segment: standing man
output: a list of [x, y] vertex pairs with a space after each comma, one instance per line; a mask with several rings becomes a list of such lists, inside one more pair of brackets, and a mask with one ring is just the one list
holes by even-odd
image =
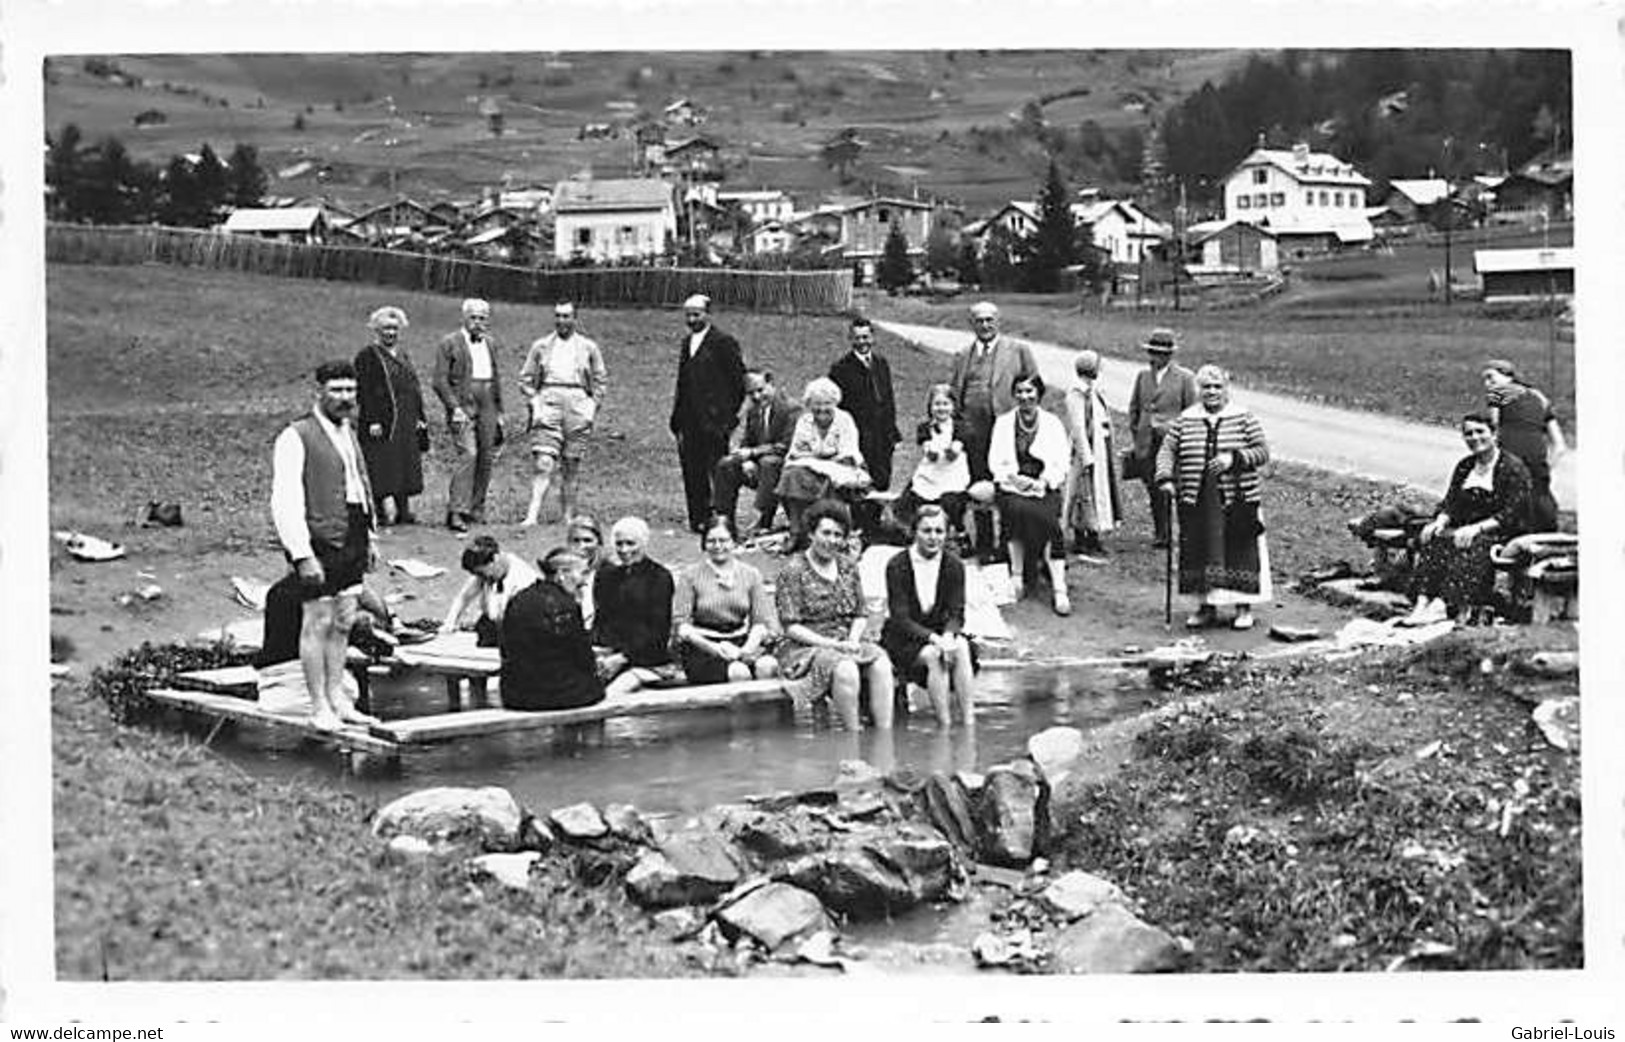
[[1511, 362], [1495, 358], [1486, 363], [1482, 377], [1492, 418], [1496, 419], [1499, 446], [1522, 459], [1531, 478], [1531, 490], [1529, 523], [1531, 532], [1552, 532], [1558, 530], [1558, 506], [1551, 489], [1552, 464], [1567, 448], [1562, 428], [1547, 396], [1539, 390], [1520, 381]]
[[747, 368], [744, 379], [747, 401], [744, 430], [739, 446], [719, 461], [713, 475], [712, 513], [724, 517], [733, 529], [740, 486], [755, 488], [756, 520], [746, 532], [746, 538], [770, 531], [778, 506], [776, 488], [800, 408], [777, 390], [771, 372]]
[[447, 526], [455, 532], [466, 532], [470, 523], [485, 523], [485, 505], [495, 451], [503, 438], [503, 415], [500, 376], [500, 346], [488, 333], [491, 306], [482, 299], [470, 298], [462, 302], [462, 328], [442, 338], [438, 347], [433, 382], [434, 389], [445, 409], [456, 452], [456, 462], [450, 482]]
[[1129, 405], [1128, 418], [1133, 444], [1128, 477], [1139, 477], [1146, 488], [1154, 523], [1154, 548], [1167, 548], [1170, 537], [1171, 499], [1159, 492], [1154, 483], [1157, 456], [1166, 433], [1175, 423], [1180, 413], [1198, 401], [1193, 372], [1171, 361], [1178, 347], [1173, 330], [1157, 327], [1142, 346], [1147, 353], [1148, 367], [1137, 375]]
[[344, 723], [367, 723], [372, 719], [359, 712], [344, 690], [346, 650], [364, 574], [376, 561], [373, 496], [353, 422], [357, 411], [357, 374], [351, 361], [324, 362], [314, 373], [319, 388], [312, 413], [293, 422], [280, 433], [274, 445], [271, 509], [276, 533], [299, 580], [302, 603], [298, 643], [300, 664], [313, 705], [312, 724], [323, 730], [336, 730]]
[[676, 438], [685, 490], [688, 524], [692, 533], [701, 534], [713, 502], [712, 473], [728, 450], [728, 441], [744, 398], [744, 366], [740, 348], [735, 338], [711, 325], [709, 297], [694, 294], [683, 303], [688, 334], [680, 346], [674, 402], [669, 427]]
[[971, 483], [972, 514], [975, 520], [974, 552], [985, 562], [994, 554], [992, 494], [992, 475], [987, 462], [994, 419], [1014, 408], [1013, 384], [1017, 378], [1037, 375], [1038, 369], [1027, 345], [1007, 341], [999, 332], [997, 306], [986, 301], [974, 304], [970, 310], [974, 341], [955, 356], [950, 384], [965, 433], [964, 442]]
[[901, 437], [896, 421], [896, 410], [892, 378], [887, 360], [874, 350], [874, 331], [869, 318], [859, 315], [851, 320], [849, 332], [850, 350], [831, 365], [828, 376], [842, 391], [841, 406], [852, 416], [859, 433], [859, 447], [876, 491], [885, 491], [889, 488], [894, 450]]
[[577, 333], [574, 304], [562, 301], [554, 308], [555, 332], [532, 343], [518, 378], [528, 401], [529, 429], [533, 434], [531, 449], [535, 468], [529, 505], [522, 525], [536, 525], [556, 465], [560, 470], [562, 518], [574, 517], [579, 467], [606, 388], [607, 373], [599, 346], [591, 339]]

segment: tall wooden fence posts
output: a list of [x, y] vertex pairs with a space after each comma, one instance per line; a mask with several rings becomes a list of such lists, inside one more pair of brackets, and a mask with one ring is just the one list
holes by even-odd
[[51, 262], [78, 264], [172, 264], [286, 277], [361, 282], [413, 290], [521, 303], [547, 303], [563, 300], [594, 307], [675, 306], [696, 292], [706, 294], [719, 306], [740, 310], [803, 314], [840, 314], [852, 309], [851, 270], [769, 271], [653, 267], [529, 268], [381, 249], [292, 243], [197, 230], [142, 226], [89, 226], [52, 223], [46, 229], [46, 259]]

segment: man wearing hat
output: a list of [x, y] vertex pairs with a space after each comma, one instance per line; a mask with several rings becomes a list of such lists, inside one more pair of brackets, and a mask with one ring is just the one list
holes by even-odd
[[1172, 361], [1178, 346], [1173, 330], [1157, 327], [1142, 346], [1147, 351], [1148, 367], [1137, 375], [1129, 405], [1128, 417], [1133, 446], [1125, 476], [1139, 478], [1145, 485], [1153, 514], [1155, 548], [1165, 548], [1169, 543], [1171, 503], [1157, 492], [1154, 483], [1155, 462], [1165, 435], [1182, 411], [1197, 402], [1194, 373]]
[[742, 352], [735, 338], [711, 325], [708, 296], [695, 294], [684, 302], [685, 323], [689, 331], [680, 345], [674, 402], [669, 427], [677, 441], [685, 492], [689, 530], [701, 533], [711, 509], [713, 468], [728, 453], [728, 443], [745, 396]]
[[1561, 426], [1547, 396], [1535, 388], [1520, 381], [1512, 362], [1493, 358], [1486, 363], [1482, 375], [1488, 407], [1496, 420], [1499, 446], [1522, 460], [1531, 477], [1530, 530], [1537, 532], [1557, 531], [1558, 506], [1551, 490], [1551, 464], [1567, 447]]
[[[1014, 408], [1013, 385], [1018, 376], [1034, 376], [1039, 371], [1027, 345], [1007, 341], [999, 334], [997, 306], [985, 301], [974, 304], [969, 311], [975, 339], [955, 356], [950, 384], [965, 434], [963, 438], [971, 481], [970, 491], [975, 521], [975, 552], [985, 560], [993, 551], [993, 511], [981, 505], [991, 501], [992, 476], [987, 462], [994, 419]], [[979, 486], [988, 490], [988, 498], [978, 497]]]

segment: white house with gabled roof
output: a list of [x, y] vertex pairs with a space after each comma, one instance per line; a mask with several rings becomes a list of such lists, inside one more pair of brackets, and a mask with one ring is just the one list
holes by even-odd
[[1329, 154], [1312, 151], [1301, 143], [1290, 150], [1257, 148], [1239, 162], [1224, 181], [1225, 219], [1264, 225], [1280, 234], [1322, 237], [1329, 241], [1356, 242], [1370, 239], [1370, 225], [1366, 217], [1367, 193], [1373, 182], [1351, 165]]
[[665, 253], [676, 232], [676, 212], [671, 185], [655, 179], [600, 179], [560, 181], [553, 194], [555, 221], [555, 255], [558, 259], [587, 258], [600, 261], [650, 257]]

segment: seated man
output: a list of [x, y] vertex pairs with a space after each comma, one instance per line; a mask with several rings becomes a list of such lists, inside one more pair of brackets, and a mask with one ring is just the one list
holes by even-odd
[[595, 618], [591, 639], [598, 653], [599, 671], [609, 697], [625, 694], [677, 674], [671, 656], [672, 616], [675, 582], [668, 569], [647, 557], [649, 527], [637, 517], [623, 517], [611, 527], [611, 542], [617, 562], [601, 565], [594, 583]]
[[[315, 708], [300, 661], [299, 642], [305, 596], [298, 573], [290, 573], [271, 586], [267, 593], [263, 617], [263, 637], [261, 650], [254, 658], [258, 703], [266, 711], [291, 716], [312, 716]], [[345, 705], [337, 708], [346, 719], [375, 724], [378, 719], [356, 709], [359, 687], [353, 674], [346, 669], [341, 684]], [[394, 620], [388, 608], [376, 593], [363, 586], [357, 606], [376, 620], [386, 633], [394, 632]], [[361, 628], [361, 619], [358, 615], [356, 629]]]
[[750, 368], [745, 375], [747, 401], [744, 431], [740, 445], [719, 461], [713, 473], [713, 511], [728, 521], [731, 530], [737, 532], [735, 513], [739, 488], [744, 485], [755, 489], [756, 520], [744, 534], [745, 538], [769, 532], [779, 504], [776, 492], [784, 459], [801, 409], [776, 389], [770, 372]]

